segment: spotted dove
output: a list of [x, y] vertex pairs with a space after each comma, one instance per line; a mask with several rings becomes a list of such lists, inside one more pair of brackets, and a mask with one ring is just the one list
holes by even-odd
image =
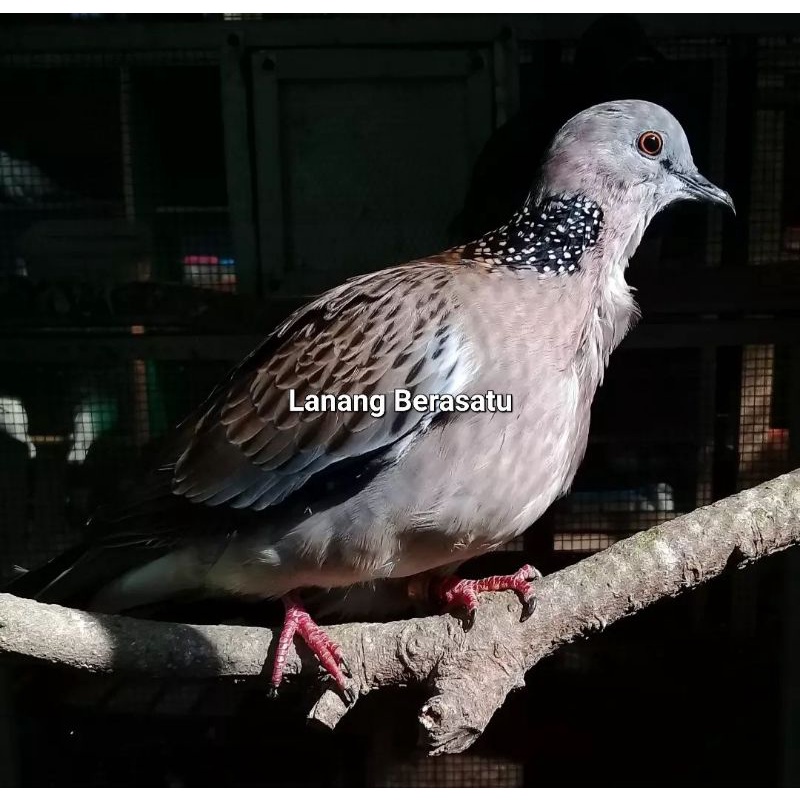
[[[126, 508], [97, 515], [105, 534], [56, 575], [39, 597], [58, 601], [91, 590], [91, 607], [116, 613], [188, 593], [283, 599], [287, 611], [271, 679], [278, 686], [290, 640], [299, 632], [340, 686], [346, 684], [338, 648], [312, 620], [303, 602], [307, 594], [338, 593], [340, 605], [380, 596], [379, 586], [432, 587], [443, 601], [474, 610], [478, 592], [514, 588], [532, 609], [534, 568], [524, 567], [515, 575], [469, 582], [452, 576], [457, 564], [517, 538], [569, 487], [586, 449], [592, 400], [612, 353], [638, 314], [624, 271], [653, 215], [677, 200], [703, 200], [733, 208], [732, 198], [697, 172], [685, 133], [672, 114], [652, 103], [629, 100], [596, 105], [572, 117], [558, 132], [545, 155], [537, 181], [524, 204], [506, 224], [461, 247], [347, 281], [295, 312], [243, 361], [178, 430], [160, 464]], [[394, 409], [394, 391], [423, 395], [511, 395], [512, 411], [452, 411], [430, 408]], [[290, 389], [296, 406], [319, 394], [384, 396], [387, 412], [294, 410], [290, 407]]]

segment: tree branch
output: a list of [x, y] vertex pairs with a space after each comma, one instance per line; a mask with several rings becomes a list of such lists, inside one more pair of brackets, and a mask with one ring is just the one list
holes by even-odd
[[[523, 685], [525, 672], [564, 643], [608, 625], [664, 597], [673, 596], [713, 578], [730, 565], [741, 566], [800, 542], [800, 469], [636, 535], [542, 580], [538, 585], [539, 606], [530, 621], [519, 623], [520, 603], [511, 592], [482, 597], [475, 623], [468, 633], [449, 615], [380, 624], [351, 624], [329, 627], [353, 670], [352, 687], [358, 697], [385, 686], [427, 682], [431, 694], [419, 714], [433, 753], [458, 752], [472, 745], [511, 690]], [[160, 677], [200, 678], [260, 676], [275, 644], [273, 631], [251, 627], [186, 625], [95, 614], [37, 602], [0, 594], [0, 654], [99, 673], [124, 672]], [[348, 709], [337, 693], [323, 689], [309, 717], [333, 728]], [[291, 653], [286, 675], [318, 676], [318, 668], [312, 657]]]

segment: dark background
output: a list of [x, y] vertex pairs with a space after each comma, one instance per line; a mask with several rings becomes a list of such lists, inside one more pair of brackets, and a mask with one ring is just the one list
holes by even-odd
[[[3, 16], [0, 28], [0, 579], [38, 565], [80, 540], [87, 513], [113, 494], [141, 451], [179, 420], [252, 345], [302, 299], [350, 276], [428, 254], [503, 222], [525, 195], [542, 149], [560, 124], [579, 109], [603, 100], [638, 97], [663, 103], [683, 122], [700, 170], [735, 196], [737, 218], [697, 205], [674, 208], [654, 222], [630, 270], [645, 318], [616, 355], [596, 401], [590, 447], [573, 492], [519, 541], [471, 568], [509, 572], [529, 559], [547, 573], [649, 526], [786, 471], [800, 463], [800, 156], [800, 19], [781, 16], [266, 16]], [[464, 755], [425, 760], [418, 751], [412, 698], [400, 692], [367, 699], [330, 735], [304, 728], [301, 695], [269, 704], [261, 686], [191, 685], [83, 677], [15, 666], [0, 673], [0, 785], [688, 785], [797, 785], [800, 770], [800, 561], [789, 552], [639, 614], [537, 666], [475, 747]]]

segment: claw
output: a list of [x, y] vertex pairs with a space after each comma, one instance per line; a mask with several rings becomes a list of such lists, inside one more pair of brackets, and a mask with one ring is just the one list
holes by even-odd
[[468, 608], [464, 608], [464, 612], [462, 616], [462, 624], [465, 631], [471, 630], [475, 623], [477, 612], [477, 607]]
[[349, 706], [355, 703], [357, 696], [353, 689], [351, 687], [339, 682], [335, 676], [329, 673], [325, 677], [326, 688], [336, 691], [338, 691], [345, 703]]
[[536, 595], [531, 594], [527, 597], [523, 597], [522, 600], [523, 609], [521, 614], [520, 621], [524, 622], [532, 616], [538, 605], [538, 599]]

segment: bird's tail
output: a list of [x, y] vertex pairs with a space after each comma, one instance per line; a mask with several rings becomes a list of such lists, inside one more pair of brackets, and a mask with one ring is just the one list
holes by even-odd
[[89, 544], [82, 544], [72, 548], [39, 567], [22, 572], [8, 583], [3, 590], [15, 595], [49, 603], [54, 603], [78, 607], [88, 607], [99, 588], [110, 580], [142, 563], [141, 558], [132, 558], [134, 552], [93, 547]]
[[121, 487], [114, 501], [96, 510], [86, 526], [86, 543], [73, 548], [42, 566], [16, 577], [7, 588], [11, 593], [45, 602], [110, 611], [126, 610], [143, 602], [159, 602], [172, 593], [188, 590], [196, 579], [202, 562], [190, 563], [185, 545], [211, 539], [224, 549], [231, 527], [224, 510], [200, 507], [172, 493], [171, 480], [175, 461], [185, 447], [192, 430], [193, 418], [189, 419], [162, 444], [154, 443], [151, 457], [143, 463], [135, 478]]

